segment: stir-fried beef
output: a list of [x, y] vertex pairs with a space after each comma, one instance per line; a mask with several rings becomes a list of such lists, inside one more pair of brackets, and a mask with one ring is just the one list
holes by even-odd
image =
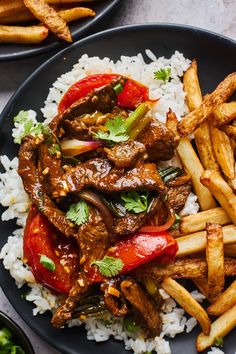
[[[118, 284], [119, 280], [115, 280], [113, 279], [103, 283], [102, 282], [101, 289], [104, 293], [104, 300], [105, 304], [108, 309], [113, 315], [118, 317], [122, 317], [126, 315], [128, 311], [128, 308], [124, 298], [122, 296], [119, 290], [118, 289]], [[113, 294], [112, 294], [115, 290], [116, 292], [117, 293]]]
[[179, 213], [183, 208], [185, 204], [191, 190], [191, 182], [189, 182], [180, 186], [174, 187], [169, 187], [167, 190], [167, 192], [168, 200], [171, 206], [175, 211], [177, 213]]
[[117, 100], [117, 96], [113, 88], [119, 81], [118, 80], [112, 84], [104, 86], [100, 88], [96, 89], [91, 93], [75, 102], [63, 112], [59, 114], [54, 118], [50, 124], [51, 130], [55, 133], [58, 129], [63, 120], [71, 120], [75, 118], [85, 114], [94, 113], [96, 110], [105, 113], [111, 112], [115, 105]]
[[123, 295], [129, 302], [136, 313], [140, 322], [140, 324], [144, 326], [147, 331], [148, 336], [154, 337], [160, 334], [162, 326], [162, 323], [160, 315], [152, 298], [148, 294], [144, 292], [139, 284], [135, 280], [131, 279], [127, 279], [122, 281], [120, 287], [121, 285], [121, 291]]
[[149, 158], [153, 161], [168, 160], [172, 158], [174, 154], [174, 150], [177, 144], [175, 138], [174, 134], [162, 123], [153, 118], [153, 119], [147, 128], [138, 136], [138, 140], [145, 145]]
[[71, 236], [75, 234], [75, 230], [71, 227], [70, 222], [66, 219], [65, 215], [62, 211], [58, 209], [51, 199], [47, 195], [39, 177], [39, 173], [36, 165], [37, 163], [37, 159], [38, 147], [37, 140], [31, 136], [27, 136], [22, 143], [20, 148], [19, 157], [19, 165], [18, 172], [22, 179], [24, 187], [26, 191], [29, 195], [32, 201], [38, 208], [55, 226], [59, 230], [67, 236]]
[[137, 230], [143, 225], [155, 214], [156, 214], [161, 205], [159, 197], [155, 197], [157, 198], [154, 198], [149, 207], [147, 212], [144, 212], [137, 214], [129, 212], [124, 217], [116, 219], [114, 228], [115, 234], [120, 235], [125, 235], [133, 233]]
[[[142, 143], [129, 139], [128, 141], [117, 144], [112, 148], [110, 149], [106, 148], [104, 149], [106, 153], [109, 160], [113, 161], [116, 167], [121, 169], [133, 167], [138, 160], [141, 156], [144, 160], [145, 158], [145, 147]], [[146, 157], [147, 159], [147, 154]]]
[[66, 181], [69, 192], [78, 192], [84, 188], [92, 187], [106, 193], [112, 193], [130, 190], [153, 190], [161, 192], [165, 191], [165, 187], [159, 175], [156, 165], [151, 163], [144, 163], [140, 166], [126, 171], [114, 168], [112, 164], [108, 160], [101, 158], [95, 158], [70, 169], [64, 176], [64, 181]]

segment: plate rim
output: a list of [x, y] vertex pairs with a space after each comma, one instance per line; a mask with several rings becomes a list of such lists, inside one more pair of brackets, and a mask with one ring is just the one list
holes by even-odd
[[[19, 87], [12, 96], [4, 108], [0, 115], [0, 124], [4, 123], [4, 121], [7, 117], [7, 111], [11, 112], [11, 106], [14, 101], [22, 90], [25, 90], [32, 80], [37, 77], [44, 68], [51, 64], [55, 61], [61, 56], [63, 56], [68, 53], [73, 52], [77, 48], [87, 43], [95, 40], [100, 37], [104, 37], [109, 36], [117, 32], [125, 32], [131, 30], [146, 28], [152, 28], [164, 30], [174, 30], [194, 32], [197, 34], [200, 34], [204, 36], [209, 36], [213, 38], [221, 40], [236, 47], [236, 40], [212, 31], [205, 29], [193, 26], [170, 23], [157, 23], [154, 22], [146, 24], [134, 24], [126, 26], [121, 26], [101, 31], [84, 38], [74, 43], [69, 47], [63, 49], [54, 55], [46, 61], [39, 66]], [[18, 313], [15, 303], [8, 296], [7, 287], [0, 279], [0, 284], [3, 291], [8, 300], [18, 314], [25, 323], [42, 339], [48, 344], [57, 350], [62, 350], [63, 353], [69, 353], [63, 349], [58, 345], [51, 341], [49, 337], [42, 335], [32, 323], [28, 323], [27, 315], [22, 314]]]
[[[27, 50], [23, 50], [23, 51], [19, 53], [3, 54], [2, 55], [0, 51], [0, 62], [5, 62], [17, 60], [32, 57], [49, 52], [58, 48], [66, 49], [72, 44], [68, 44], [62, 41], [56, 41], [54, 42], [39, 48], [35, 47], [33, 47]], [[80, 40], [78, 36], [82, 36], [85, 34], [94, 27], [106, 16], [110, 13], [120, 4], [122, 0], [112, 0], [112, 2], [107, 4], [107, 7], [98, 15], [92, 18], [90, 22], [84, 26], [81, 30], [79, 28], [77, 33], [74, 36], [74, 40], [73, 44]]]

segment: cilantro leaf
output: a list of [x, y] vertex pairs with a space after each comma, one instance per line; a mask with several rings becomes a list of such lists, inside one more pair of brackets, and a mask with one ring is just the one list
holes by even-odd
[[170, 80], [171, 68], [166, 67], [168, 68], [163, 68], [155, 72], [154, 73], [154, 78], [158, 80], [161, 80], [167, 82]]
[[53, 272], [55, 271], [56, 267], [56, 266], [52, 259], [48, 257], [45, 255], [41, 254], [40, 257], [40, 262], [44, 267]]
[[59, 144], [55, 144], [55, 142], [48, 150], [49, 154], [52, 155], [57, 154], [55, 153], [60, 152], [60, 148]]
[[105, 126], [108, 130], [108, 132], [98, 131], [98, 132], [94, 134], [96, 138], [107, 141], [111, 143], [117, 143], [125, 141], [127, 141], [129, 138], [126, 132], [125, 118], [118, 116], [108, 120], [105, 125]]
[[112, 277], [118, 275], [123, 268], [124, 264], [121, 259], [113, 257], [107, 256], [103, 256], [105, 257], [101, 260], [96, 260], [91, 263], [91, 266], [95, 265], [99, 268], [99, 272], [104, 276], [107, 277]]
[[223, 346], [223, 342], [224, 342], [222, 337], [217, 337], [215, 340], [214, 345], [218, 347], [222, 347]]
[[88, 220], [89, 212], [87, 203], [83, 200], [80, 200], [78, 203], [74, 204], [71, 205], [66, 215], [66, 218], [73, 222], [74, 222], [78, 225], [80, 225], [84, 223]]
[[135, 213], [140, 213], [146, 211], [148, 207], [148, 192], [141, 194], [135, 191], [129, 191], [131, 192], [123, 193], [121, 195], [121, 199], [126, 203], [124, 204], [125, 208], [129, 211], [133, 211]]

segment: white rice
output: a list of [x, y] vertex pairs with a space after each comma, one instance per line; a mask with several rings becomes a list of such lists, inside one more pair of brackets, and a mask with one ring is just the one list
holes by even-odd
[[[153, 113], [157, 119], [164, 122], [167, 111], [171, 108], [176, 114], [179, 120], [188, 111], [184, 100], [185, 96], [180, 78], [191, 62], [184, 58], [182, 54], [176, 51], [170, 59], [158, 58], [150, 50], [146, 50], [146, 56], [152, 61], [147, 65], [142, 54], [132, 57], [122, 56], [116, 63], [108, 58], [89, 57], [85, 54], [79, 60], [72, 70], [59, 77], [50, 89], [42, 112], [48, 124], [57, 113], [57, 106], [62, 96], [73, 83], [88, 75], [98, 73], [119, 73], [133, 78], [149, 87], [151, 99], [159, 99], [153, 108]], [[18, 159], [9, 160], [7, 156], [1, 156], [0, 161], [5, 170], [0, 176], [0, 201], [7, 209], [2, 215], [2, 220], [6, 221], [15, 218], [17, 223], [21, 228], [17, 230], [10, 236], [0, 253], [0, 257], [3, 261], [4, 266], [15, 280], [17, 286], [22, 287], [26, 282], [30, 288], [25, 300], [33, 302], [35, 306], [33, 310], [33, 315], [41, 314], [48, 310], [54, 311], [58, 305], [58, 298], [47, 289], [36, 283], [33, 275], [27, 266], [23, 262], [23, 245], [22, 236], [28, 209], [30, 205], [30, 201], [24, 190], [21, 179], [17, 173]], [[169, 342], [163, 336], [174, 338], [176, 334], [186, 331], [188, 333], [198, 324], [194, 318], [187, 319], [183, 309], [177, 307], [175, 301], [162, 290], [160, 290], [164, 303], [161, 314], [163, 321], [163, 330], [160, 336], [153, 339], [144, 340], [139, 333], [131, 334], [124, 330], [121, 319], [115, 319], [109, 314], [106, 322], [92, 318], [86, 319], [87, 338], [98, 342], [108, 340], [112, 335], [115, 339], [124, 341], [126, 350], [132, 349], [136, 354], [148, 352], [155, 352], [159, 354], [171, 354]], [[197, 197], [191, 192], [181, 215], [195, 214], [198, 210]], [[153, 72], [168, 66], [171, 70], [171, 80], [166, 83], [160, 80], [155, 80]], [[18, 124], [13, 131], [13, 137], [15, 138], [22, 133], [22, 126]], [[191, 293], [197, 301], [202, 301], [204, 296], [197, 291]], [[81, 325], [80, 320], [72, 320], [68, 325], [69, 327]], [[224, 352], [212, 347], [211, 354], [219, 354]], [[181, 164], [176, 157], [168, 163], [176, 165]], [[30, 110], [30, 116], [36, 124], [36, 113]]]

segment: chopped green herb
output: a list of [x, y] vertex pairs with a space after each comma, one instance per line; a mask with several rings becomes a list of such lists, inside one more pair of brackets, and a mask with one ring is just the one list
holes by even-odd
[[53, 155], [57, 153], [58, 152], [60, 152], [60, 148], [59, 144], [54, 144], [48, 149], [49, 153], [49, 154]]
[[162, 178], [163, 182], [166, 183], [170, 182], [170, 181], [179, 176], [183, 175], [183, 173], [184, 173], [182, 169], [178, 167], [168, 166], [170, 167], [162, 168], [161, 168], [158, 170], [161, 178]]
[[96, 265], [99, 269], [99, 271], [103, 276], [108, 277], [112, 277], [118, 275], [123, 268], [124, 264], [121, 259], [113, 257], [107, 256], [106, 256], [101, 260], [96, 260], [91, 263], [91, 266]]
[[56, 266], [52, 259], [48, 257], [45, 255], [41, 254], [40, 257], [40, 262], [44, 267], [53, 272], [55, 271], [56, 267]]
[[170, 80], [171, 68], [166, 67], [168, 68], [163, 68], [155, 72], [154, 73], [154, 78], [158, 80], [161, 80], [167, 82]]
[[88, 204], [83, 200], [80, 200], [78, 203], [74, 204], [71, 205], [66, 215], [66, 218], [75, 223], [78, 225], [80, 225], [84, 223], [88, 220], [89, 214]]
[[222, 347], [224, 342], [222, 337], [217, 337], [215, 340], [214, 345], [218, 347]]
[[98, 132], [94, 134], [96, 138], [107, 141], [110, 143], [117, 143], [125, 141], [127, 141], [129, 138], [126, 132], [125, 119], [122, 117], [118, 116], [116, 117], [111, 119], [107, 121], [105, 125], [108, 130], [108, 132], [98, 131]]
[[113, 87], [113, 88], [117, 95], [121, 93], [123, 91], [124, 87], [119, 83], [117, 85]]
[[173, 225], [172, 224], [171, 229], [176, 229], [178, 227], [181, 220], [181, 218], [176, 212], [175, 214], [175, 221]]
[[126, 316], [123, 321], [123, 323], [124, 329], [131, 333], [133, 333], [139, 330], [140, 328], [130, 316]]
[[141, 194], [135, 191], [129, 191], [131, 192], [123, 193], [121, 195], [121, 199], [126, 203], [124, 204], [125, 208], [129, 211], [133, 211], [135, 213], [140, 213], [146, 211], [148, 207], [148, 192]]
[[25, 352], [20, 346], [16, 345], [15, 344], [12, 340], [12, 333], [5, 327], [0, 330], [0, 354], [25, 354]]

